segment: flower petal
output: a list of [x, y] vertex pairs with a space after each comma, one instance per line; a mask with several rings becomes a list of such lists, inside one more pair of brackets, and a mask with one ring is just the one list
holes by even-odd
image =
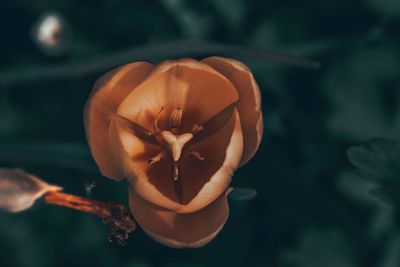
[[203, 63], [190, 59], [183, 59], [181, 60], [164, 62], [158, 65], [147, 79], [131, 93], [121, 105], [118, 111], [119, 115], [128, 119], [147, 129], [151, 129], [156, 118], [162, 108], [163, 110], [159, 120], [161, 129], [167, 129], [171, 112], [176, 108], [182, 108], [183, 115], [180, 129], [184, 131], [192, 128], [194, 124], [203, 124], [209, 119], [223, 110], [228, 106], [238, 100], [238, 93], [230, 81], [214, 69]]
[[59, 191], [63, 189], [60, 187], [48, 184], [37, 177], [20, 169], [10, 169], [0, 168], [0, 209], [3, 209], [9, 212], [19, 212], [29, 208], [40, 198], [45, 194], [54, 191]]
[[140, 83], [145, 79], [153, 65], [145, 62], [135, 62], [121, 67], [105, 74], [95, 83], [93, 90], [85, 107], [85, 125], [86, 133], [92, 154], [103, 175], [110, 178], [117, 180], [125, 178], [118, 163], [112, 155], [111, 148], [108, 139], [108, 132], [110, 117], [115, 114], [120, 104], [131, 91]]
[[227, 124], [212, 134], [192, 145], [191, 150], [198, 152], [205, 157], [203, 161], [190, 156], [184, 158], [182, 166], [181, 188], [182, 202], [186, 205], [178, 210], [179, 213], [189, 213], [200, 209], [212, 202], [223, 192], [227, 189], [231, 180], [233, 173], [239, 165], [243, 150], [243, 137], [238, 110], [234, 109], [230, 119]]
[[231, 190], [224, 191], [214, 202], [202, 209], [196, 212], [188, 214], [178, 214], [174, 212], [154, 205], [139, 197], [135, 192], [131, 186], [129, 192], [129, 198], [130, 208], [137, 222], [147, 234], [157, 241], [165, 245], [176, 248], [191, 247], [200, 247], [206, 244], [214, 238], [220, 231], [224, 225], [229, 215], [229, 208], [227, 199], [227, 195]]
[[172, 158], [169, 154], [166, 158], [154, 164], [149, 164], [147, 160], [161, 152], [161, 148], [142, 139], [122, 125], [116, 120], [112, 120], [110, 128], [110, 139], [114, 152], [125, 171], [125, 175], [130, 180], [132, 189], [142, 198], [155, 205], [180, 213], [188, 213], [200, 210], [215, 200], [229, 185], [233, 173], [240, 161], [243, 147], [243, 142], [238, 111], [234, 109], [227, 123], [209, 136], [194, 144], [192, 148], [204, 154], [205, 158], [202, 162], [187, 155], [187, 159], [182, 162], [182, 174], [176, 182], [173, 178]]
[[244, 141], [244, 150], [240, 165], [244, 165], [249, 160], [253, 157], [260, 144], [263, 132], [263, 122], [261, 110], [261, 97], [259, 88], [251, 72], [246, 65], [236, 60], [227, 58], [217, 57], [214, 56], [201, 60], [218, 71], [230, 80], [237, 89], [239, 93], [239, 100], [236, 106], [238, 108], [241, 119]]

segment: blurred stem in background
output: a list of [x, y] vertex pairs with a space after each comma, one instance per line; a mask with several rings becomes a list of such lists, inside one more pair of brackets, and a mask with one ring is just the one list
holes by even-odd
[[315, 61], [310, 61], [299, 57], [311, 57], [331, 51], [335, 49], [349, 48], [359, 45], [364, 45], [370, 42], [380, 39], [384, 33], [386, 27], [391, 24], [391, 19], [387, 18], [382, 18], [375, 26], [358, 36], [346, 37], [340, 37], [333, 39], [322, 40], [304, 44], [297, 44], [279, 48], [276, 52], [265, 52], [242, 47], [237, 45], [198, 41], [184, 40], [165, 42], [161, 44], [150, 44], [126, 49], [113, 54], [77, 63], [64, 63], [47, 66], [30, 66], [20, 67], [14, 70], [0, 70], [0, 84], [6, 87], [16, 85], [27, 84], [31, 82], [62, 79], [81, 76], [92, 73], [105, 71], [119, 65], [133, 61], [148, 60], [157, 60], [171, 58], [204, 55], [227, 55], [243, 57], [249, 57], [261, 60], [270, 60], [285, 63], [291, 65], [310, 68], [315, 68], [319, 67], [319, 63]]
[[104, 71], [113, 67], [133, 61], [173, 58], [178, 57], [185, 57], [201, 55], [228, 55], [245, 56], [263, 60], [272, 60], [296, 66], [311, 68], [317, 68], [320, 63], [289, 55], [289, 53], [271, 52], [265, 52], [253, 50], [234, 45], [223, 44], [210, 42], [205, 42], [187, 41], [183, 40], [181, 41], [166, 42], [162, 44], [150, 44], [120, 51], [110, 55], [78, 63], [65, 63], [49, 66], [45, 66], [18, 68], [18, 70], [10, 70], [0, 71], [0, 83], [4, 86], [9, 86], [25, 84], [36, 81], [55, 80], [80, 76], [91, 73]]

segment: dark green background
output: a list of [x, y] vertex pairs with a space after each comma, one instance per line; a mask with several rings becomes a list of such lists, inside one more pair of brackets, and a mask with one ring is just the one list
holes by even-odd
[[[93, 83], [105, 71], [124, 62], [147, 59], [153, 62], [181, 56], [199, 58], [214, 55], [216, 51], [183, 51], [167, 45], [172, 41], [191, 40], [224, 44], [262, 51], [279, 51], [320, 61], [322, 65], [319, 69], [300, 68], [220, 49], [220, 53], [243, 61], [251, 67], [262, 91], [265, 133], [261, 147], [254, 159], [235, 173], [234, 186], [255, 188], [258, 193], [256, 198], [245, 201], [230, 200], [231, 213], [228, 222], [218, 237], [204, 248], [177, 250], [167, 248], [153, 241], [139, 229], [130, 238], [126, 247], [108, 243], [106, 227], [95, 217], [63, 208], [38, 203], [33, 209], [17, 215], [0, 213], [0, 267], [96, 266], [141, 267], [159, 266], [178, 267], [217, 266], [325, 267], [400, 267], [400, 220], [396, 209], [375, 199], [368, 192], [372, 185], [359, 178], [346, 156], [347, 148], [373, 136], [396, 137], [400, 131], [400, 0], [311, 0], [307, 1], [289, 0], [274, 1], [224, 0], [193, 1], [177, 0], [139, 1], [18, 0], [6, 1], [0, 2], [0, 167], [13, 166], [22, 167], [52, 183], [64, 186], [67, 192], [85, 196], [85, 185], [96, 182], [91, 198], [127, 203], [127, 183], [117, 183], [100, 176], [89, 155], [83, 129], [82, 110]], [[31, 29], [42, 15], [50, 11], [58, 12], [65, 19], [71, 39], [65, 54], [57, 56], [45, 55], [31, 39]], [[117, 52], [140, 47], [139, 55], [128, 51], [119, 58]], [[149, 50], [153, 45], [158, 45], [157, 51]]]

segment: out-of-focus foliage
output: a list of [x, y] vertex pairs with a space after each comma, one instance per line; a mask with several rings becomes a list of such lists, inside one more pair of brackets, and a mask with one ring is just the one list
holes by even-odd
[[[400, 24], [399, 1], [395, 0], [303, 0], [213, 0], [197, 1], [179, 0], [131, 1], [123, 0], [89, 1], [67, 0], [3, 0], [0, 4], [1, 43], [0, 78], [0, 167], [19, 167], [36, 174], [50, 183], [62, 186], [69, 192], [102, 200], [127, 204], [127, 186], [125, 182], [116, 183], [100, 176], [88, 153], [83, 126], [83, 107], [94, 82], [106, 69], [100, 71], [99, 65], [113, 67], [124, 61], [123, 57], [136, 47], [147, 48], [181, 40], [219, 43], [265, 51], [281, 51], [321, 61], [321, 69], [300, 68], [252, 57], [225, 53], [245, 62], [253, 71], [262, 91], [265, 134], [261, 147], [254, 159], [234, 174], [232, 187], [255, 188], [258, 196], [240, 195], [245, 201], [230, 199], [230, 218], [219, 236], [207, 246], [196, 250], [172, 250], [154, 242], [139, 229], [133, 234], [124, 248], [108, 243], [106, 227], [96, 218], [63, 208], [38, 204], [28, 212], [12, 216], [0, 212], [0, 266], [11, 267], [93, 266], [150, 267], [196, 266], [347, 267], [400, 267], [399, 250], [400, 219], [398, 209], [392, 203], [395, 193], [383, 195], [392, 197], [388, 204], [368, 193], [374, 188], [389, 191], [399, 184], [395, 182], [395, 142], [375, 140], [353, 150], [351, 158], [361, 172], [357, 172], [347, 157], [347, 149], [375, 136], [398, 140], [400, 133]], [[42, 16], [51, 12], [59, 14], [68, 26], [71, 41], [63, 54], [44, 54], [32, 39], [31, 30]], [[181, 50], [157, 51], [144, 55], [152, 60], [183, 55]], [[182, 56], [199, 58], [211, 55], [205, 51]], [[365, 172], [373, 172], [373, 179], [366, 179]]]
[[361, 177], [368, 179], [377, 185], [377, 188], [374, 188], [372, 192], [373, 193], [384, 200], [391, 201], [397, 206], [400, 202], [400, 143], [399, 141], [382, 138], [373, 138], [365, 144], [358, 147], [353, 147], [348, 150], [348, 155], [351, 162], [358, 168]]
[[306, 230], [300, 235], [300, 239], [298, 242], [298, 246], [297, 250], [290, 250], [284, 253], [282, 257], [287, 266], [312, 267], [318, 267], [322, 266], [329, 267], [336, 267], [340, 266], [345, 267], [350, 267], [357, 266], [353, 258], [351, 244], [344, 234], [338, 231], [332, 230], [320, 230], [315, 229], [311, 230]]
[[255, 189], [251, 188], [244, 188], [236, 187], [238, 188], [234, 188], [232, 192], [229, 194], [229, 198], [234, 200], [241, 201], [250, 200], [256, 197], [257, 193], [257, 192]]
[[350, 137], [363, 140], [375, 136], [383, 136], [390, 137], [400, 132], [400, 93], [399, 89], [398, 78], [400, 71], [400, 66], [399, 62], [400, 58], [399, 49], [391, 45], [384, 45], [377, 47], [370, 47], [358, 49], [347, 58], [342, 58], [327, 68], [331, 68], [324, 78], [324, 89], [331, 100], [335, 108], [327, 122], [332, 131], [341, 134], [345, 134]]

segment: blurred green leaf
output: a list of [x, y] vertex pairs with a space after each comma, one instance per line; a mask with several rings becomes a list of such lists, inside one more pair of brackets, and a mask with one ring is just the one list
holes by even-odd
[[371, 211], [368, 226], [368, 235], [372, 241], [378, 240], [393, 230], [395, 222], [395, 209], [390, 205], [388, 205], [375, 197], [370, 191], [376, 187], [374, 183], [357, 175], [354, 171], [346, 171], [338, 177], [338, 183], [337, 185], [340, 192], [353, 202], [361, 206], [366, 207]]
[[242, 25], [245, 18], [245, 16], [247, 12], [247, 8], [246, 4], [244, 0], [211, 0], [213, 1], [209, 1], [218, 11], [230, 27], [232, 29], [234, 29], [239, 30]]
[[358, 170], [361, 176], [362, 177], [371, 181], [379, 187], [372, 189], [373, 194], [383, 200], [398, 202], [400, 201], [400, 142], [398, 141], [384, 138], [373, 138], [358, 147], [353, 147], [349, 148], [347, 153], [350, 161]]
[[400, 71], [400, 66], [398, 63], [399, 51], [397, 47], [385, 43], [376, 47], [366, 46], [361, 46], [360, 49], [354, 49], [344, 54], [345, 58], [342, 57], [334, 63], [329, 66], [322, 79], [327, 101], [331, 103], [332, 111], [329, 117], [326, 121], [328, 128], [337, 135], [345, 136], [358, 140], [364, 140], [374, 136], [391, 137], [398, 133], [400, 128], [400, 96], [398, 88], [399, 85], [398, 78]]
[[386, 251], [382, 261], [378, 266], [379, 267], [396, 267], [400, 266], [400, 252], [399, 254], [400, 248], [400, 234], [396, 233], [391, 235], [391, 240], [388, 242]]
[[336, 230], [322, 230], [312, 229], [301, 232], [301, 234], [296, 248], [287, 251], [282, 254], [281, 257], [284, 266], [307, 267], [353, 267], [357, 266], [354, 259], [352, 257], [352, 249], [348, 240], [344, 234]]
[[228, 195], [230, 199], [232, 199], [236, 201], [245, 201], [250, 200], [256, 197], [257, 195], [257, 190], [256, 190], [252, 188], [245, 188], [235, 187], [233, 191]]
[[400, 1], [396, 0], [366, 0], [367, 4], [373, 9], [376, 11], [385, 15], [394, 16], [396, 16], [400, 15]]
[[193, 38], [200, 39], [204, 38], [208, 36], [211, 29], [211, 21], [210, 17], [204, 14], [200, 14], [189, 5], [188, 6], [188, 1], [182, 0], [160, 0], [160, 3], [164, 5], [164, 6], [175, 20], [180, 27], [182, 32], [185, 36]]

